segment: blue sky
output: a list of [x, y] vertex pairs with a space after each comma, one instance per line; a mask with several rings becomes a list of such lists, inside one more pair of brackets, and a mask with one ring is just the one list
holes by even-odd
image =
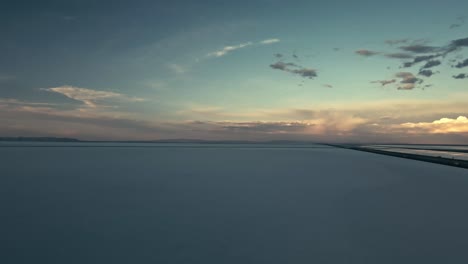
[[[7, 136], [67, 136], [88, 139], [151, 139], [174, 138], [232, 139], [302, 139], [322, 141], [373, 141], [461, 143], [467, 139], [468, 124], [463, 117], [468, 115], [467, 99], [468, 67], [464, 63], [468, 56], [468, 1], [290, 1], [258, 0], [229, 2], [216, 1], [8, 1], [0, 9], [0, 28], [3, 36], [0, 45], [0, 116], [4, 121], [0, 126], [0, 134]], [[409, 68], [403, 64], [427, 56]]]

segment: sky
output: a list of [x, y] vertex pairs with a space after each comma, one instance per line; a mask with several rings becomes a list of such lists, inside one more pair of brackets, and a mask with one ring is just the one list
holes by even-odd
[[3, 1], [0, 13], [0, 55], [0, 136], [46, 136], [79, 138], [85, 140], [143, 140], [176, 139], [233, 140], [304, 140], [322, 142], [363, 142], [467, 144], [468, 138], [468, 0], [430, 1], [363, 1], [282, 1], [278, 0], [202, 1], [92, 1], [88, 0], [50, 1], [19, 1]]

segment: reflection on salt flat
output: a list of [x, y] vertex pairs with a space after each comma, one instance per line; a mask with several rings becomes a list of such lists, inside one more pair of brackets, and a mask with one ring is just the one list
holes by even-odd
[[[467, 148], [463, 146], [459, 147], [449, 146], [422, 146], [423, 148], [415, 148], [418, 146], [412, 146], [396, 145], [394, 146], [386, 145], [383, 148], [381, 144], [378, 146], [367, 146], [365, 147], [376, 149], [381, 149], [387, 151], [402, 153], [422, 155], [436, 157], [440, 157], [444, 158], [464, 160], [468, 160], [468, 153], [461, 152], [445, 151], [449, 149], [459, 150], [463, 150]], [[432, 149], [423, 149], [425, 147], [429, 147]], [[444, 149], [444, 151], [440, 150], [435, 149]], [[400, 147], [404, 146], [404, 148]]]

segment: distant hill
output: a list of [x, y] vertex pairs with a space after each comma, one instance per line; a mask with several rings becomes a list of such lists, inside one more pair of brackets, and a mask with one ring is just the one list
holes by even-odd
[[191, 139], [171, 139], [149, 140], [81, 140], [73, 138], [49, 137], [0, 137], [0, 141], [9, 142], [77, 142], [100, 143], [172, 143], [213, 144], [313, 144], [316, 142], [304, 141], [282, 140], [260, 141], [236, 140], [213, 140]]
[[68, 138], [48, 137], [0, 137], [0, 141], [17, 142], [81, 142], [80, 140], [72, 138]]

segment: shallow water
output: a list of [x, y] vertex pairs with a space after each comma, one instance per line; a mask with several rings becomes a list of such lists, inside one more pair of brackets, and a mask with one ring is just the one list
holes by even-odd
[[2, 213], [0, 232], [3, 263], [464, 263], [468, 261], [467, 243], [468, 231], [468, 170], [428, 163], [350, 150], [318, 146], [309, 147], [204, 145], [197, 147], [183, 145], [131, 146], [116, 146], [59, 147], [0, 147], [0, 206]]

